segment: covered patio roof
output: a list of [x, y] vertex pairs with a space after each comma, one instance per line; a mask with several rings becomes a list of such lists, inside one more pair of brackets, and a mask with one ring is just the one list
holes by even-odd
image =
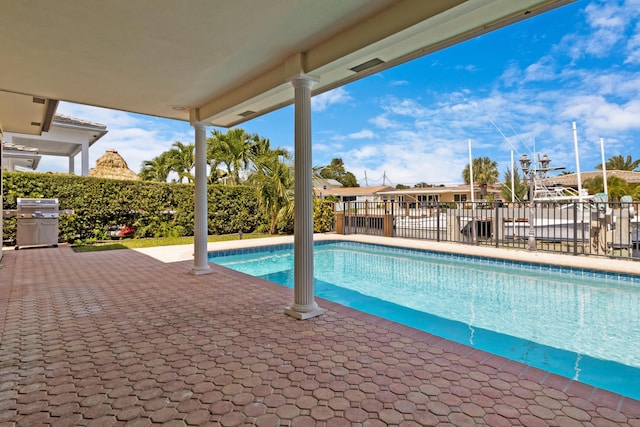
[[0, 122], [6, 132], [39, 134], [46, 126], [58, 100], [66, 101], [174, 119], [197, 121], [225, 127], [232, 126], [291, 103], [295, 94], [289, 80], [299, 74], [309, 74], [319, 79], [312, 92], [316, 94], [565, 4], [573, 0], [441, 0], [437, 1], [409, 0], [302, 0], [285, 2], [277, 0], [219, 2], [207, 0], [192, 0], [187, 3], [170, 0], [138, 0], [134, 2], [72, 1], [27, 0], [18, 2], [2, 1], [3, 30], [0, 39], [3, 66], [0, 72]]

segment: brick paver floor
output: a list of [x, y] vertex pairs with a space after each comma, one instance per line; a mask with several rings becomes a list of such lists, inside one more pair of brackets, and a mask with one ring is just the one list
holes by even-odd
[[76, 254], [68, 247], [6, 251], [0, 267], [0, 426], [130, 426], [241, 425], [280, 426], [485, 425], [640, 426], [640, 402], [580, 384], [319, 299], [327, 314], [307, 321], [297, 321], [283, 314], [284, 306], [292, 302], [292, 290], [216, 267], [215, 275], [190, 276], [190, 262], [166, 264], [131, 250]]

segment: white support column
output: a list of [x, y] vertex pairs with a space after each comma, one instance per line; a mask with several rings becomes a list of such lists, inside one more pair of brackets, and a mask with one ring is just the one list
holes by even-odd
[[[1, 164], [0, 166], [0, 212], [2, 212], [3, 208], [3, 174]], [[2, 252], [3, 252], [1, 247], [3, 239], [3, 221], [0, 217], [0, 261], [3, 257]], [[0, 122], [0, 163], [3, 156], [3, 139], [2, 126]]]
[[81, 154], [81, 175], [84, 176], [88, 176], [89, 172], [89, 144], [88, 142], [84, 142], [82, 143]]
[[208, 235], [208, 215], [207, 210], [208, 196], [207, 191], [206, 134], [207, 124], [200, 122], [194, 123], [195, 133], [195, 188], [194, 195], [195, 199], [194, 208], [194, 265], [191, 271], [192, 274], [197, 275], [209, 274], [213, 272], [208, 263], [207, 245]]
[[297, 319], [307, 319], [325, 313], [314, 300], [313, 243], [313, 202], [312, 167], [311, 112], [311, 89], [317, 80], [307, 76], [302, 75], [291, 80], [295, 90], [295, 133], [294, 156], [295, 180], [294, 246], [294, 303], [285, 309], [285, 313]]
[[69, 174], [74, 174], [75, 172], [75, 156], [69, 156], [68, 159], [68, 170]]

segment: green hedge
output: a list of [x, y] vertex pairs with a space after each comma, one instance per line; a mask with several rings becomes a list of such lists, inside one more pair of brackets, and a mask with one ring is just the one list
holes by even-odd
[[[60, 215], [59, 234], [60, 241], [71, 242], [76, 240], [109, 239], [109, 232], [123, 225], [131, 225], [136, 229], [135, 237], [185, 236], [193, 235], [194, 213], [194, 186], [188, 184], [158, 183], [142, 181], [124, 181], [59, 174], [11, 172], [3, 175], [4, 194], [3, 209], [16, 209], [16, 201], [18, 197], [35, 198], [57, 198], [61, 209], [74, 209], [74, 215]], [[225, 234], [239, 231], [250, 232], [260, 223], [257, 200], [253, 188], [245, 186], [226, 187], [209, 186], [209, 215], [208, 227], [210, 234]], [[15, 240], [16, 218], [4, 219], [3, 240]]]
[[[61, 242], [72, 242], [78, 240], [109, 239], [109, 232], [123, 225], [131, 225], [135, 230], [135, 237], [193, 236], [194, 212], [194, 186], [190, 184], [160, 183], [144, 181], [123, 181], [61, 174], [12, 172], [3, 174], [4, 196], [2, 209], [16, 209], [16, 201], [18, 197], [35, 198], [58, 198], [61, 210], [74, 210], [74, 215], [61, 215], [59, 222], [59, 238]], [[227, 186], [213, 185], [208, 187], [208, 234], [226, 234], [240, 231], [251, 232], [266, 222], [259, 214], [257, 197], [253, 188], [248, 186]], [[333, 230], [334, 216], [332, 202], [318, 201], [314, 204], [314, 231], [325, 232]], [[16, 218], [7, 218], [3, 224], [3, 241], [15, 241]]]

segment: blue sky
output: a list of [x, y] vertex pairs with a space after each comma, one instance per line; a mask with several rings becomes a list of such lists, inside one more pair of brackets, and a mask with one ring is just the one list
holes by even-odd
[[[355, 174], [361, 185], [389, 185], [425, 183], [454, 184], [462, 182], [461, 172], [468, 162], [468, 139], [472, 141], [473, 157], [486, 156], [498, 162], [501, 178], [510, 164], [511, 150], [517, 159], [523, 153], [547, 154], [552, 160], [551, 165], [576, 171], [572, 122], [576, 122], [581, 172], [591, 170], [601, 159], [600, 138], [604, 138], [605, 156], [624, 155], [640, 158], [640, 0], [580, 1], [323, 94], [312, 98], [313, 165], [328, 165], [333, 157], [342, 157], [347, 170]], [[193, 142], [194, 132], [187, 123], [61, 102], [58, 113], [106, 124], [110, 132], [93, 146], [90, 153], [90, 168], [106, 149], [115, 148], [137, 173], [142, 163], [168, 149], [174, 141]], [[240, 125], [247, 131], [269, 139], [272, 145], [286, 148], [293, 152], [293, 107], [288, 107]], [[39, 171], [66, 171], [67, 161], [51, 157], [41, 160]]]

